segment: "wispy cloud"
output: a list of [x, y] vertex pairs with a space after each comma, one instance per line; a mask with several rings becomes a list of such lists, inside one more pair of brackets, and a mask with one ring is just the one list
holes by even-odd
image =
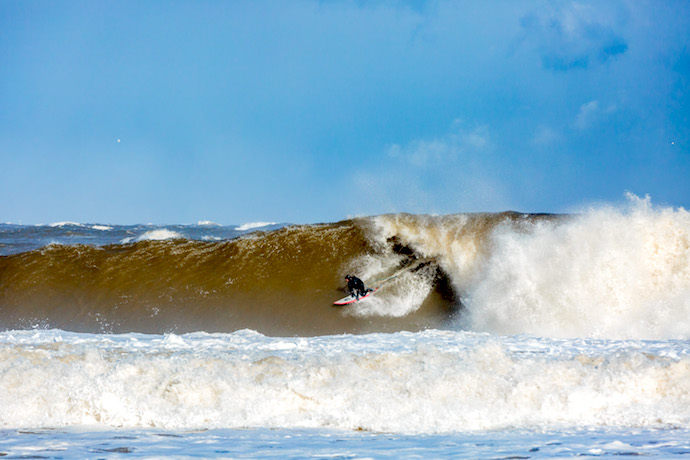
[[458, 160], [461, 156], [480, 152], [490, 146], [490, 135], [488, 126], [484, 125], [467, 128], [461, 120], [455, 120], [451, 132], [441, 137], [429, 140], [421, 139], [412, 141], [404, 145], [394, 144], [389, 147], [387, 153], [389, 157], [401, 160], [417, 167], [434, 167], [443, 163]]
[[576, 127], [583, 129], [589, 126], [600, 111], [599, 107], [599, 103], [596, 99], [580, 106], [580, 108], [577, 116], [575, 122]]
[[536, 45], [541, 55], [542, 65], [546, 68], [559, 71], [589, 67], [602, 64], [625, 53], [628, 48], [627, 42], [616, 30], [617, 14], [604, 9], [574, 2], [553, 7], [525, 16], [521, 23], [527, 39]]
[[541, 147], [547, 147], [552, 145], [557, 142], [562, 138], [562, 134], [550, 127], [546, 126], [539, 126], [536, 131], [532, 138], [531, 142], [534, 146]]
[[385, 150], [385, 162], [380, 170], [358, 171], [353, 178], [359, 196], [377, 209], [385, 209], [389, 212], [435, 212], [492, 210], [507, 209], [512, 201], [508, 192], [497, 177], [493, 177], [491, 165], [494, 146], [492, 142], [489, 126], [482, 124], [472, 125], [456, 119], [447, 134], [431, 139], [418, 139], [402, 144], [392, 144]]
[[598, 100], [592, 100], [580, 106], [578, 113], [575, 119], [574, 126], [578, 129], [583, 130], [589, 128], [599, 121], [600, 121], [608, 115], [616, 111], [616, 106], [612, 105], [602, 108]]

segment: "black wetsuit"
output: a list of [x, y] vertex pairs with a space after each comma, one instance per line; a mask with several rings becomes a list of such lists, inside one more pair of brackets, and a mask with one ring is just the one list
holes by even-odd
[[348, 283], [348, 287], [350, 294], [354, 296], [358, 299], [362, 296], [366, 295], [366, 292], [364, 284], [361, 279], [351, 275], [347, 277]]

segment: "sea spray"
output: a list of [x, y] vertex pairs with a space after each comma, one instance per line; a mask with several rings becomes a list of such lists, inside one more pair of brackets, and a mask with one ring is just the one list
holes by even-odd
[[681, 208], [653, 207], [649, 198], [641, 199], [631, 195], [625, 207], [598, 206], [574, 215], [532, 215], [513, 213], [442, 216], [387, 215], [375, 218], [375, 236], [382, 241], [393, 239], [419, 256], [434, 259], [450, 279], [459, 299], [461, 313], [455, 327], [502, 334], [526, 333], [547, 336], [581, 336], [623, 338], [690, 338], [690, 213]]
[[517, 232], [509, 225], [501, 225], [492, 232], [490, 254], [480, 265], [475, 281], [464, 297], [467, 307], [466, 328], [503, 334], [526, 333], [553, 336], [589, 336], [619, 338], [690, 338], [690, 214], [683, 209], [653, 208], [648, 199], [632, 198], [626, 208], [597, 208], [566, 220], [534, 223], [529, 232]]
[[436, 266], [425, 265], [415, 270], [405, 270], [385, 281], [374, 296], [369, 297], [366, 302], [359, 302], [355, 304], [348, 310], [348, 314], [363, 317], [379, 316], [404, 317], [418, 310], [427, 298], [434, 286], [436, 271]]

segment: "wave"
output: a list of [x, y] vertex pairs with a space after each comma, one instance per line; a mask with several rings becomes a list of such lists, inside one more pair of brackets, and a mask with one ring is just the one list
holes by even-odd
[[[445, 215], [441, 216], [392, 214], [328, 224], [293, 226], [222, 241], [192, 241], [167, 233], [162, 241], [151, 236], [132, 243], [98, 247], [56, 245], [24, 253], [0, 257], [0, 326], [7, 329], [39, 326], [91, 332], [190, 332], [194, 331], [227, 332], [247, 328], [271, 335], [310, 335], [450, 328], [501, 334], [526, 334], [560, 337], [659, 338], [690, 338], [690, 214], [683, 209], [653, 207], [649, 199], [630, 198], [625, 207], [600, 206], [575, 215], [522, 214], [513, 212]], [[343, 275], [353, 272], [371, 286], [387, 280], [373, 297], [347, 308], [330, 307], [333, 301], [345, 295]]]
[[294, 226], [271, 232], [255, 233], [229, 241], [209, 242], [181, 239], [149, 240], [98, 247], [79, 245], [52, 245], [41, 249], [0, 258], [0, 272], [3, 280], [0, 290], [0, 323], [3, 328], [52, 327], [83, 332], [165, 332], [169, 331], [184, 332], [199, 331], [224, 332], [247, 328], [274, 335], [314, 335], [327, 333], [415, 330], [439, 325], [442, 320], [437, 303], [427, 302], [405, 317], [392, 317], [375, 322], [331, 307], [332, 301], [344, 296], [342, 277], [346, 271], [354, 272], [358, 259], [371, 254], [372, 248], [364, 233], [365, 222], [348, 221], [329, 225]]
[[265, 227], [269, 227], [278, 224], [275, 222], [251, 222], [253, 223], [248, 223], [238, 226], [237, 226], [235, 230], [240, 231], [244, 231], [257, 229]]
[[68, 221], [64, 221], [62, 222], [57, 222], [49, 224], [50, 227], [84, 227], [84, 224]]

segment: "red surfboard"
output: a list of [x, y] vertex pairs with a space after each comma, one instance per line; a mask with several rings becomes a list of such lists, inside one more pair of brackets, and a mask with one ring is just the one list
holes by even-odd
[[378, 289], [374, 289], [374, 290], [367, 292], [365, 296], [360, 296], [358, 300], [355, 296], [350, 295], [334, 302], [333, 305], [338, 306], [343, 306], [352, 304], [367, 298], [371, 296]]

